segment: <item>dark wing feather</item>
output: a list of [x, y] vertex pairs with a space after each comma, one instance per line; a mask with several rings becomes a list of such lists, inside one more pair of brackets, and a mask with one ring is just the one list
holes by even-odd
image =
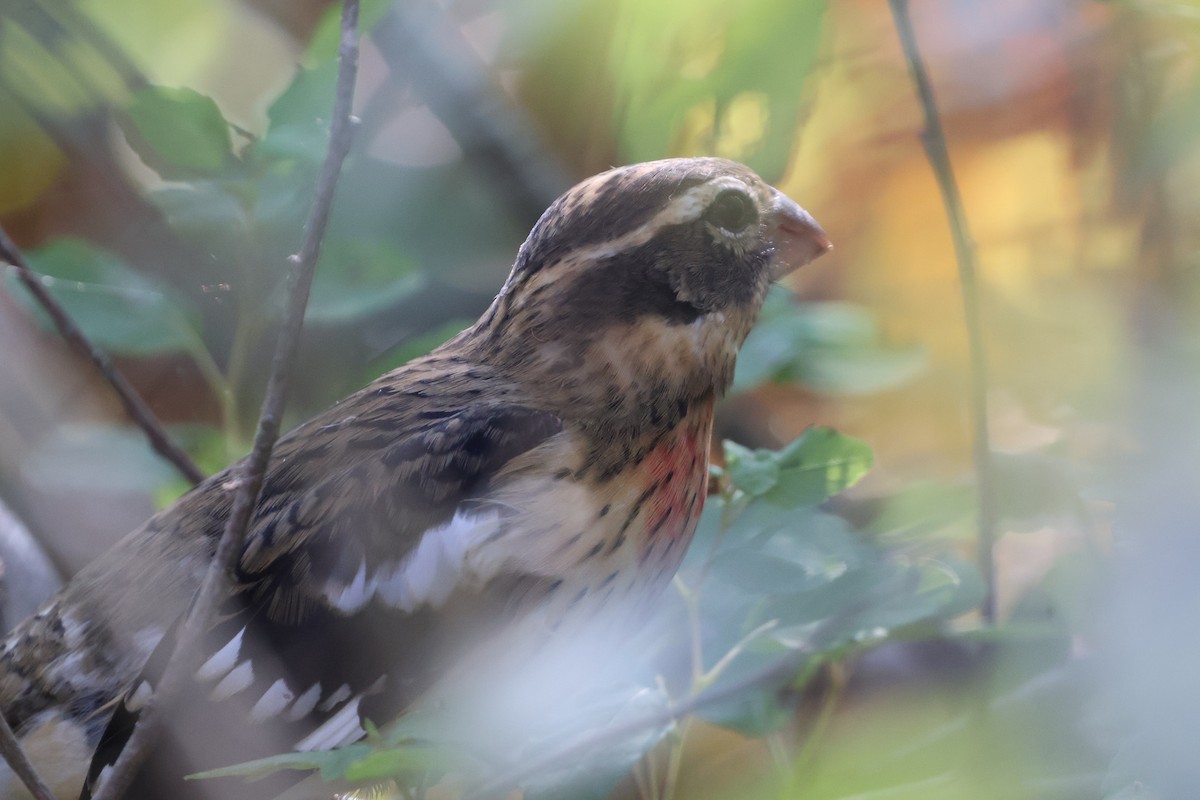
[[[319, 685], [320, 701], [303, 720], [289, 720], [288, 743], [330, 718], [351, 698], [381, 687], [380, 677], [388, 675], [390, 696], [410, 696], [422, 687], [435, 644], [430, 641], [432, 610], [425, 606], [404, 611], [372, 601], [341, 609], [329, 600], [353, 584], [364, 564], [373, 571], [399, 564], [419, 543], [422, 533], [443, 524], [509, 474], [512, 461], [562, 431], [561, 420], [547, 412], [509, 403], [440, 411], [428, 408], [409, 415], [402, 426], [383, 409], [330, 422], [338, 407], [311, 422], [282, 442], [273, 460], [237, 572], [235, 590], [211, 634], [209, 653], [215, 653], [241, 633], [235, 664], [252, 663], [253, 672], [236, 715], [241, 716], [281, 678], [290, 697], [297, 698]], [[139, 717], [138, 687], [155, 685], [174, 642], [168, 633], [110, 721], [92, 761], [82, 797], [89, 797], [96, 778], [122, 751]], [[174, 717], [210, 704], [198, 691]], [[224, 756], [236, 762], [267, 753], [247, 753], [240, 744]], [[206, 697], [223, 678], [215, 678], [203, 690]], [[213, 523], [223, 521], [224, 514], [213, 514]], [[218, 725], [237, 724], [227, 716]]]

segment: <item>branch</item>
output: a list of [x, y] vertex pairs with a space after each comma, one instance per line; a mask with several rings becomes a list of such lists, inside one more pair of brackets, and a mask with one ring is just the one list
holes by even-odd
[[967, 331], [970, 362], [970, 400], [973, 428], [973, 457], [979, 496], [978, 520], [979, 528], [979, 559], [987, 590], [981, 608], [984, 621], [989, 624], [994, 623], [996, 614], [996, 573], [994, 556], [997, 522], [996, 496], [988, 424], [988, 378], [985, 349], [979, 309], [978, 271], [974, 246], [953, 171], [931, 83], [919, 50], [908, 9], [908, 0], [889, 0], [897, 32], [925, 118], [925, 127], [920, 137], [939, 186], [948, 218], [957, 262]]
[[19, 279], [49, 316], [62, 337], [80, 354], [89, 360], [114, 390], [129, 417], [145, 434], [153, 449], [174, 466], [184, 476], [195, 485], [206, 477], [182, 448], [173, 442], [153, 412], [113, 364], [110, 358], [90, 341], [30, 269], [23, 255], [5, 231], [0, 227], [0, 257], [14, 268]]
[[345, 0], [343, 8], [339, 71], [328, 149], [317, 182], [301, 252], [288, 258], [293, 265], [283, 325], [278, 336], [253, 449], [237, 470], [232, 508], [218, 547], [194, 602], [180, 630], [178, 645], [165, 669], [153, 703], [144, 714], [94, 800], [115, 800], [123, 795], [153, 748], [167, 710], [186, 684], [202, 640], [218, 606], [228, 591], [228, 577], [236, 567], [278, 433], [308, 297], [341, 166], [350, 146], [355, 121], [351, 116], [358, 57], [357, 34], [359, 0]]
[[0, 753], [13, 771], [20, 779], [35, 800], [56, 800], [55, 796], [49, 787], [44, 783], [27, 757], [4, 715], [0, 713]]

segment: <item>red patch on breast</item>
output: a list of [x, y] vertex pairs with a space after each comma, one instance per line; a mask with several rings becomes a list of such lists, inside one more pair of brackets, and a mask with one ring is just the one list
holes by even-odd
[[711, 437], [712, 411], [710, 407], [695, 409], [648, 453], [639, 470], [645, 491], [651, 492], [645, 501], [641, 516], [644, 533], [640, 548], [639, 562], [644, 564], [654, 556], [655, 563], [665, 561], [677, 566], [696, 529], [707, 491], [709, 446]]

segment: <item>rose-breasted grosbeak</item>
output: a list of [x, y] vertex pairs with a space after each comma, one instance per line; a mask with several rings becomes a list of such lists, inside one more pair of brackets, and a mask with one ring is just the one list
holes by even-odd
[[[226, 612], [214, 626], [211, 649], [196, 674], [199, 701], [187, 708], [239, 705], [246, 723], [204, 733], [217, 742], [276, 723], [291, 734], [275, 750], [333, 745], [361, 734], [357, 716], [369, 701], [395, 709], [424, 689], [479, 630], [535, 613], [547, 629], [617, 599], [651, 598], [674, 574], [704, 505], [713, 404], [731, 383], [736, 354], [758, 313], [769, 283], [826, 251], [830, 243], [809, 214], [740, 164], [706, 158], [657, 161], [609, 171], [578, 184], [548, 208], [520, 249], [510, 277], [482, 319], [442, 347], [380, 378], [280, 439], [269, 467]], [[92, 776], [115, 758], [152, 686], [155, 661], [198, 586], [230, 510], [228, 470], [202, 483], [87, 568], [6, 639], [0, 652], [0, 705], [34, 758], [64, 797], [78, 792], [98, 740]], [[19, 785], [10, 774], [0, 797], [18, 797]], [[236, 744], [224, 754], [231, 763], [247, 756]]]

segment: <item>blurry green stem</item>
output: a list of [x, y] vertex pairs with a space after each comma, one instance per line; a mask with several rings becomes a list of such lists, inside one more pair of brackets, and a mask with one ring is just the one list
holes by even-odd
[[988, 426], [987, 369], [979, 306], [978, 271], [974, 248], [949, 156], [945, 137], [929, 77], [920, 53], [911, 21], [908, 0], [889, 0], [896, 28], [924, 115], [925, 123], [920, 138], [940, 188], [951, 231], [958, 268], [967, 333], [970, 363], [970, 398], [973, 427], [973, 456], [979, 495], [979, 559], [987, 590], [980, 610], [986, 624], [994, 624], [996, 615], [996, 581], [994, 551], [997, 523], [994, 482]]

